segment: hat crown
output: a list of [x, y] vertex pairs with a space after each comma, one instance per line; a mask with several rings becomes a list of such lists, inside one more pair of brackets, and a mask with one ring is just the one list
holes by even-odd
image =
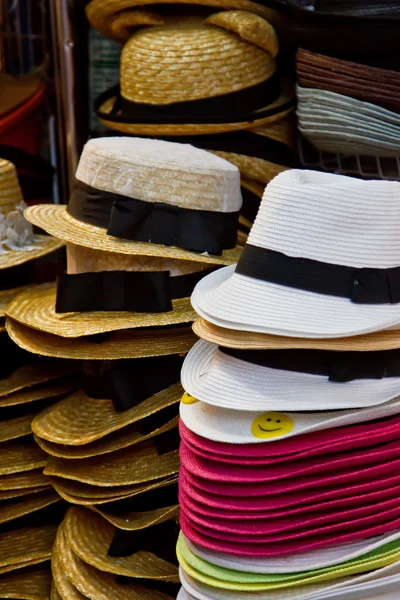
[[358, 268], [388, 268], [400, 266], [400, 182], [374, 180], [366, 181], [340, 175], [310, 171], [293, 170], [280, 173], [266, 188], [256, 220], [248, 238], [249, 244], [283, 253], [291, 257], [297, 257]]
[[0, 159], [0, 247], [3, 251], [6, 249], [15, 249], [26, 246], [29, 242], [33, 241], [33, 228], [23, 215], [23, 212], [26, 207], [19, 184], [16, 170], [14, 165], [10, 162], [4, 159]]
[[217, 156], [189, 145], [148, 139], [120, 137], [91, 139], [84, 147], [75, 177], [80, 181], [97, 189], [148, 202], [160, 202], [193, 210], [204, 210], [220, 212], [235, 212], [240, 209], [242, 202], [240, 187], [240, 175], [237, 167]]

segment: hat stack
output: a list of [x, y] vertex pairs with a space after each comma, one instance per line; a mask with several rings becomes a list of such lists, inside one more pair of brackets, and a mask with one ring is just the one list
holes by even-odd
[[245, 183], [243, 221], [253, 221], [263, 193], [256, 184], [263, 186], [279, 173], [296, 165], [296, 156], [293, 147], [295, 124], [293, 120], [294, 100], [293, 86], [281, 78], [277, 64], [280, 42], [278, 37], [285, 38], [286, 20], [279, 12], [255, 2], [239, 0], [226, 3], [217, 1], [201, 0], [173, 3], [137, 2], [133, 0], [109, 3], [102, 0], [92, 0], [86, 8], [89, 23], [103, 34], [123, 44], [120, 65], [120, 84], [102, 93], [94, 104], [97, 116], [104, 125], [128, 135], [150, 136], [165, 140], [189, 143], [217, 154], [237, 166]]
[[400, 182], [364, 181], [333, 174], [293, 170], [280, 174], [267, 186], [259, 212], [238, 264], [206, 276], [195, 288], [191, 301], [200, 317], [193, 329], [202, 338], [189, 352], [182, 369], [182, 384], [185, 390], [180, 407], [181, 461], [179, 488], [181, 533], [177, 547], [182, 587], [178, 599], [210, 600], [259, 598], [271, 600], [320, 600], [329, 598], [367, 600], [396, 598], [400, 577], [400, 443], [400, 301], [398, 276], [400, 257], [398, 242]]
[[37, 205], [25, 210], [29, 221], [67, 243], [67, 274], [60, 276], [56, 285], [46, 285], [20, 293], [7, 308], [7, 328], [14, 342], [33, 353], [82, 361], [85, 379], [80, 389], [36, 416], [31, 426], [37, 443], [49, 456], [43, 473], [62, 498], [72, 504], [59, 530], [51, 559], [56, 593], [66, 600], [78, 595], [89, 597], [124, 597], [163, 600], [175, 596], [178, 577], [175, 548], [177, 538], [178, 408], [182, 390], [179, 377], [183, 359], [196, 340], [190, 326], [196, 315], [189, 302], [195, 284], [207, 273], [237, 261], [241, 250], [236, 245], [238, 214], [241, 204], [239, 169], [223, 159], [188, 145], [127, 137], [90, 140], [84, 147], [68, 206]]

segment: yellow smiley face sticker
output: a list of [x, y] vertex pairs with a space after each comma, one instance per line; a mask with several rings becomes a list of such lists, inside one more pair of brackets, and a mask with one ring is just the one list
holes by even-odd
[[186, 392], [185, 392], [182, 397], [181, 400], [182, 403], [186, 405], [197, 403], [198, 401], [197, 399]]
[[294, 423], [291, 417], [286, 414], [278, 412], [267, 412], [257, 417], [252, 424], [251, 431], [253, 436], [259, 439], [269, 439], [285, 435], [291, 432], [294, 426]]

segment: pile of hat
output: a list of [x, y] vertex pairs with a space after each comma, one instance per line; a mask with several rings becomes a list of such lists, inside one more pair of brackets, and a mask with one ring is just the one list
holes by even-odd
[[193, 328], [201, 338], [189, 353], [182, 368], [182, 384], [185, 390], [180, 407], [181, 461], [179, 488], [181, 533], [177, 548], [182, 586], [179, 599], [213, 600], [250, 598], [319, 600], [325, 598], [368, 600], [397, 598], [400, 575], [400, 440], [400, 332], [400, 253], [398, 241], [400, 182], [365, 181], [334, 174], [293, 170], [278, 175], [266, 188], [259, 212], [238, 264], [207, 275], [195, 288], [191, 302], [200, 316]]
[[238, 214], [241, 206], [240, 177], [237, 167], [219, 157], [191, 146], [161, 141], [123, 137], [91, 139], [84, 148], [68, 206], [39, 204], [24, 211], [29, 221], [67, 243], [67, 273], [58, 278], [57, 285], [47, 284], [23, 291], [7, 306], [7, 329], [14, 342], [31, 353], [68, 359], [74, 364], [83, 364], [84, 380], [78, 391], [38, 414], [31, 425], [37, 443], [49, 456], [43, 472], [60, 496], [75, 506], [70, 507], [58, 532], [52, 558], [55, 597], [70, 599], [75, 594], [99, 598], [101, 592], [107, 597], [164, 600], [173, 596], [178, 579], [175, 551], [177, 536], [178, 410], [181, 393], [180, 374], [183, 358], [196, 341], [190, 325], [196, 316], [189, 300], [195, 284], [206, 274], [237, 261], [241, 251], [236, 245]]
[[86, 7], [88, 20], [100, 33], [123, 44], [120, 65], [120, 84], [104, 92], [95, 102], [96, 114], [104, 125], [128, 135], [150, 136], [170, 141], [183, 142], [214, 152], [238, 166], [244, 181], [244, 222], [254, 220], [265, 184], [280, 172], [296, 165], [296, 156], [293, 149], [295, 126], [293, 119], [294, 101], [293, 85], [281, 77], [277, 64], [280, 42], [287, 37], [287, 22], [280, 12], [249, 0], [220, 1], [190, 0], [177, 3], [127, 0], [110, 3], [103, 0], [92, 0]]

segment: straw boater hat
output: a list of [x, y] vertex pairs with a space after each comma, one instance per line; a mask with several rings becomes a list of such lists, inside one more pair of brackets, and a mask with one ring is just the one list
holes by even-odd
[[[252, 128], [281, 119], [293, 110], [293, 93], [281, 86], [275, 59], [278, 53], [278, 40], [274, 29], [268, 21], [257, 15], [241, 10], [216, 13], [206, 18], [170, 17], [156, 15], [158, 24], [138, 31], [126, 42], [121, 55], [120, 77], [121, 85], [108, 90], [96, 100], [95, 107], [101, 122], [114, 129], [135, 135], [192, 135], [229, 132]], [[137, 12], [137, 24], [140, 25], [140, 11]]]
[[233, 329], [294, 337], [321, 338], [348, 337], [390, 328], [400, 323], [400, 306], [396, 280], [400, 258], [397, 245], [398, 205], [400, 194], [400, 183], [384, 181], [362, 181], [354, 178], [316, 172], [291, 170], [279, 175], [267, 186], [260, 209], [237, 267], [227, 267], [209, 275], [197, 284], [192, 297], [192, 304], [201, 317], [219, 326]]

